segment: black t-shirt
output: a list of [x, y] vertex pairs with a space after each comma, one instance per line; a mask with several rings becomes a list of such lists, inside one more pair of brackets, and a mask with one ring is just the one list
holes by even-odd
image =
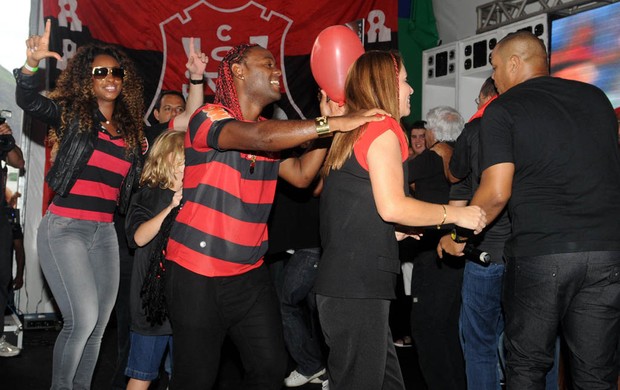
[[[460, 179], [464, 179], [471, 173], [474, 168], [478, 166], [478, 161], [477, 161], [479, 141], [480, 118], [477, 118], [466, 124], [463, 130], [457, 139], [454, 146], [453, 154], [450, 160], [449, 166], [451, 174], [455, 177]], [[470, 199], [468, 196], [461, 199]]]
[[445, 176], [442, 157], [430, 149], [426, 149], [417, 157], [408, 161], [408, 184], [415, 183], [415, 193], [413, 194], [415, 198], [427, 202], [441, 204], [448, 204], [450, 185]]
[[[144, 280], [148, 272], [153, 248], [157, 241], [159, 234], [143, 247], [139, 247], [135, 251], [130, 287], [130, 307], [131, 329], [143, 335], [168, 335], [172, 333], [169, 321], [166, 319], [162, 325], [152, 326], [147, 319], [140, 294]], [[126, 219], [126, 229], [128, 242], [133, 249], [137, 246], [133, 238], [138, 228], [144, 223], [155, 217], [171, 203], [174, 194], [172, 190], [167, 189], [144, 187], [134, 194]]]
[[[465, 200], [470, 201], [479, 186], [481, 172], [479, 166], [479, 137], [481, 125], [481, 119], [477, 118], [467, 124], [458, 138], [450, 162], [450, 170], [453, 176], [464, 179], [450, 187], [450, 200]], [[469, 240], [477, 247], [491, 254], [491, 262], [502, 264], [503, 260], [504, 244], [509, 239], [511, 231], [510, 220], [505, 209], [483, 232]]]
[[275, 254], [291, 249], [300, 249], [320, 247], [319, 226], [319, 198], [312, 194], [315, 185], [311, 185], [307, 188], [297, 188], [282, 179], [278, 179], [276, 194], [268, 223], [269, 246], [268, 253]]
[[481, 144], [481, 170], [505, 162], [513, 163], [515, 167], [509, 210], [512, 223], [512, 237], [506, 245], [507, 256], [528, 256], [602, 250], [620, 250], [618, 235], [620, 228], [620, 155], [617, 145], [617, 123], [611, 103], [600, 89], [588, 84], [545, 76], [532, 79], [513, 87], [490, 104], [482, 117]]
[[[283, 179], [278, 178], [275, 196], [268, 223], [268, 233], [269, 241], [268, 254], [277, 254], [291, 249], [295, 250], [320, 247], [319, 222], [319, 197], [312, 195], [317, 183], [313, 183], [306, 188], [297, 188]], [[281, 152], [282, 161], [290, 157], [299, 156], [304, 152], [304, 148], [294, 148]]]

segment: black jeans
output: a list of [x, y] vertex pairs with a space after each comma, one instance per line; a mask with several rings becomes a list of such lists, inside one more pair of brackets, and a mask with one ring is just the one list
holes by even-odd
[[461, 289], [463, 277], [464, 259], [444, 256], [443, 260], [439, 261], [435, 250], [420, 252], [414, 260], [411, 291], [412, 298], [411, 321], [412, 338], [418, 352], [420, 368], [429, 390], [466, 390], [465, 365], [459, 335], [459, 322], [461, 303]]
[[218, 372], [222, 346], [225, 336], [229, 335], [239, 350], [245, 372], [241, 389], [281, 390], [288, 358], [284, 344], [279, 303], [266, 266], [239, 275], [227, 277], [206, 277], [192, 272], [172, 262], [167, 262], [166, 287], [168, 310], [173, 332], [173, 371], [170, 386], [170, 390], [213, 389]]
[[507, 389], [545, 389], [545, 373], [553, 366], [556, 335], [561, 327], [568, 349], [570, 375], [574, 389], [616, 389], [618, 374], [617, 366], [614, 359], [620, 332], [620, 252], [581, 252], [528, 257], [510, 258], [508, 263], [503, 295], [506, 322], [505, 331]]
[[13, 257], [12, 241], [13, 237], [12, 228], [3, 208], [0, 211], [0, 329], [4, 330], [4, 313], [7, 306], [12, 281]]
[[131, 276], [134, 257], [133, 255], [134, 251], [128, 247], [125, 226], [125, 217], [116, 212], [114, 217], [115, 229], [117, 234], [119, 246], [120, 270], [120, 278], [119, 289], [114, 309], [116, 318], [117, 334], [117, 357], [115, 370], [112, 379], [112, 389], [117, 390], [126, 389], [128, 379], [125, 375], [130, 346], [130, 329], [131, 323], [129, 303]]

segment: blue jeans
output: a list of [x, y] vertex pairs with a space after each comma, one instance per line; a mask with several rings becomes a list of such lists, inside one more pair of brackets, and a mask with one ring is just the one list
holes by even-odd
[[[462, 302], [460, 323], [462, 343], [466, 366], [467, 383], [469, 389], [492, 390], [501, 390], [500, 381], [503, 376], [504, 366], [504, 350], [503, 345], [504, 317], [501, 302], [501, 296], [505, 268], [503, 264], [490, 263], [488, 267], [469, 261], [465, 265], [462, 293]], [[558, 390], [558, 375], [560, 342], [559, 337], [556, 341], [556, 347], [553, 366], [546, 376], [546, 390]]]
[[[154, 381], [159, 375], [159, 369], [164, 357], [169, 357], [173, 349], [173, 344], [172, 335], [145, 335], [131, 331], [130, 334], [130, 353], [129, 351], [127, 366], [125, 370], [125, 375], [129, 377], [144, 381]], [[171, 374], [171, 367], [166, 367], [167, 372]], [[166, 358], [166, 363], [170, 361]]]
[[493, 263], [485, 266], [467, 260], [464, 270], [462, 290], [462, 302], [460, 318], [461, 343], [465, 360], [467, 384], [469, 389], [486, 390], [500, 390], [499, 352], [498, 348], [500, 337], [504, 328], [504, 321], [501, 304], [501, 295], [505, 265]]
[[42, 271], [63, 317], [63, 327], [56, 341], [53, 354], [53, 368], [51, 389], [89, 389], [100, 348], [101, 340], [116, 298], [119, 282], [119, 257], [117, 237], [112, 223], [95, 222], [62, 217], [47, 212], [41, 222], [38, 230], [37, 247]]
[[545, 389], [545, 373], [552, 367], [557, 335], [560, 328], [567, 345], [571, 378], [575, 389], [616, 389], [618, 374], [615, 355], [620, 332], [620, 252], [614, 251], [582, 252], [513, 258], [508, 261], [503, 295], [506, 320], [505, 334], [507, 381], [507, 389]]
[[324, 368], [323, 358], [319, 342], [318, 321], [313, 321], [317, 315], [315, 294], [311, 293], [318, 271], [320, 256], [321, 252], [320, 248], [299, 249], [290, 257], [284, 269], [284, 274], [281, 292], [281, 309], [285, 344], [294, 361], [298, 364], [297, 371], [303, 375], [310, 376]]

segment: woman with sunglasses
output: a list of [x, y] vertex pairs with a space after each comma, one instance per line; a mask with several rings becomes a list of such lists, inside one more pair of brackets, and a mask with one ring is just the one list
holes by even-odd
[[61, 59], [59, 54], [49, 51], [50, 23], [48, 19], [43, 36], [30, 36], [27, 41], [27, 58], [23, 68], [13, 71], [17, 81], [16, 99], [19, 106], [32, 116], [51, 126], [50, 138], [53, 142], [53, 165], [46, 177], [47, 182], [56, 194], [39, 226], [37, 246], [41, 267], [63, 317], [63, 328], [56, 341], [53, 357], [53, 373], [51, 389], [90, 388], [103, 334], [115, 302], [119, 284], [119, 259], [118, 242], [113, 223], [113, 214], [116, 208], [126, 209], [133, 184], [138, 179], [141, 162], [140, 142], [142, 138], [143, 90], [142, 84], [129, 58], [115, 47], [96, 43], [80, 47], [66, 65], [66, 69], [59, 76], [54, 90], [46, 97], [38, 94], [38, 63], [45, 58]]

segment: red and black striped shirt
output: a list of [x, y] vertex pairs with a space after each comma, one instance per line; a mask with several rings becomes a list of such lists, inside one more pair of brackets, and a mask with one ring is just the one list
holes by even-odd
[[63, 197], [56, 195], [49, 207], [49, 211], [60, 216], [71, 218], [101, 222], [112, 222], [115, 209], [117, 205], [122, 183], [130, 168], [130, 162], [126, 154], [125, 143], [122, 137], [111, 137], [107, 132], [99, 131], [95, 150], [67, 196]]
[[222, 105], [207, 104], [195, 113], [190, 121], [185, 141], [185, 170], [183, 184], [184, 205], [179, 213], [170, 235], [166, 257], [193, 272], [210, 277], [240, 275], [262, 265], [268, 242], [267, 223], [274, 197], [279, 167], [279, 154], [267, 153], [258, 154], [233, 150], [219, 150], [217, 144], [222, 122], [234, 118]]

